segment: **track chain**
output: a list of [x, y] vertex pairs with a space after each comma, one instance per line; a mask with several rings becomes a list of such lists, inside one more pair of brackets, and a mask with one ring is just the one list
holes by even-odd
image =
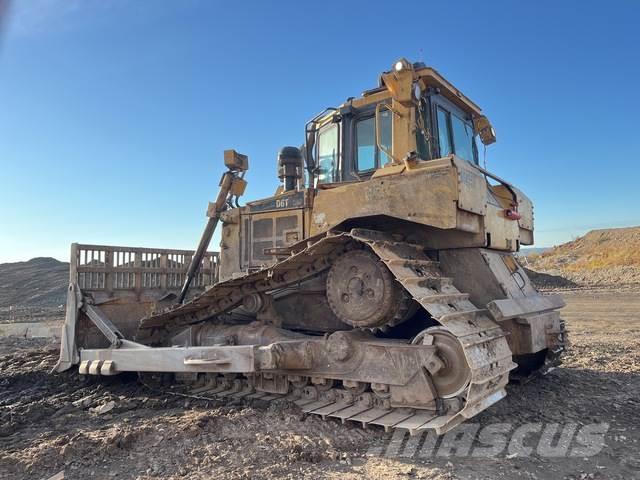
[[342, 254], [350, 247], [350, 236], [346, 233], [328, 233], [306, 241], [288, 257], [272, 266], [215, 284], [215, 285], [185, 304], [172, 306], [143, 318], [139, 324], [136, 340], [143, 343], [160, 344], [167, 341], [181, 330], [191, 325], [200, 323], [230, 311], [239, 306], [245, 297], [254, 293], [262, 293], [293, 285], [322, 273], [330, 267], [333, 260]]
[[[285, 394], [265, 392], [256, 390], [250, 377], [232, 378], [222, 375], [207, 374], [200, 376], [189, 391], [189, 395], [199, 399], [214, 400], [240, 400], [246, 402], [271, 402], [277, 400], [285, 400], [293, 402], [305, 413], [317, 415], [323, 419], [332, 418], [340, 419], [342, 423], [351, 422], [360, 423], [364, 429], [370, 425], [382, 426], [386, 431], [399, 428], [408, 430], [412, 435], [422, 431], [434, 429], [440, 434], [450, 428], [444, 429], [452, 415], [445, 415], [435, 410], [421, 410], [409, 408], [391, 408], [388, 400], [371, 391], [360, 393], [344, 388], [333, 388], [327, 389], [310, 384], [304, 387], [294, 387], [290, 383], [290, 391]], [[365, 385], [370, 389], [371, 385]]]
[[216, 285], [190, 302], [142, 319], [138, 338], [162, 340], [187, 326], [201, 322], [236, 308], [249, 293], [264, 292], [291, 285], [319, 274], [330, 267], [333, 260], [357, 244], [365, 244], [382, 260], [405, 290], [439, 323], [458, 339], [463, 348], [471, 373], [469, 385], [460, 396], [441, 401], [437, 410], [422, 410], [400, 407], [391, 407], [380, 391], [380, 386], [366, 385], [371, 391], [356, 393], [344, 387], [326, 388], [313, 384], [300, 388], [290, 382], [288, 394], [274, 394], [256, 391], [249, 376], [232, 380], [223, 376], [207, 376], [209, 382], [196, 388], [197, 393], [212, 395], [218, 398], [232, 397], [267, 401], [282, 398], [293, 400], [306, 412], [360, 423], [364, 426], [371, 424], [391, 428], [404, 428], [413, 433], [433, 429], [439, 434], [447, 431], [503, 398], [510, 371], [516, 367], [503, 331], [486, 310], [478, 309], [469, 299], [469, 295], [461, 292], [453, 285], [451, 278], [443, 276], [438, 263], [427, 256], [422, 247], [404, 242], [394, 241], [393, 237], [373, 231], [355, 229], [350, 232], [329, 233], [309, 241], [306, 245], [275, 265]]

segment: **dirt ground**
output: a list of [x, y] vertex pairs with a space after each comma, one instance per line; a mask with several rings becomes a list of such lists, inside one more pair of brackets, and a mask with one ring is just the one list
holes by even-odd
[[394, 455], [389, 443], [392, 436], [377, 428], [366, 429], [304, 415], [295, 405], [282, 401], [269, 404], [229, 404], [179, 396], [177, 391], [141, 383], [136, 376], [82, 379], [75, 373], [48, 375], [57, 357], [57, 347], [45, 341], [0, 338], [0, 478], [46, 479], [64, 470], [64, 478], [245, 478], [346, 478], [503, 479], [514, 478], [543, 479], [619, 479], [640, 478], [640, 295], [636, 292], [564, 292], [568, 305], [564, 313], [573, 343], [563, 365], [545, 376], [522, 385], [509, 385], [508, 397], [470, 421], [480, 427], [509, 422], [515, 427], [529, 423], [585, 425], [604, 422], [608, 424], [603, 451], [591, 457], [549, 457], [536, 452], [526, 457], [502, 452], [493, 457], [446, 456], [421, 454], [405, 457]]

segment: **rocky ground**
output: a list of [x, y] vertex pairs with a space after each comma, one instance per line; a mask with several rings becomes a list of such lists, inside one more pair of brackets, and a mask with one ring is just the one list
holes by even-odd
[[[266, 478], [311, 478], [548, 479], [640, 479], [640, 296], [636, 293], [580, 292], [567, 294], [568, 307], [564, 310], [573, 343], [562, 367], [524, 385], [510, 385], [508, 397], [473, 419], [460, 432], [476, 432], [504, 422], [512, 430], [527, 424], [580, 428], [590, 424], [607, 424], [604, 450], [593, 456], [553, 457], [540, 452], [541, 441], [535, 433], [526, 438], [535, 451], [528, 456], [505, 449], [492, 457], [471, 457], [463, 451], [430, 450], [424, 437], [415, 453], [404, 442], [399, 450], [381, 428], [366, 429], [305, 415], [294, 405], [284, 401], [268, 404], [230, 404], [182, 396], [179, 390], [148, 381], [142, 382], [135, 376], [82, 379], [75, 373], [48, 375], [57, 357], [57, 346], [45, 340], [0, 339], [0, 478], [45, 479], [64, 471], [64, 478]], [[472, 434], [473, 452], [486, 444]]]

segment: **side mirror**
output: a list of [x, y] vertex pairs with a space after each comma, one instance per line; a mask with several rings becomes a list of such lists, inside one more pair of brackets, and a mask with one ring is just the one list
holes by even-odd
[[474, 126], [476, 131], [479, 135], [481, 140], [484, 145], [488, 145], [492, 144], [496, 142], [496, 135], [495, 131], [490, 122], [486, 116], [482, 115], [474, 118]]

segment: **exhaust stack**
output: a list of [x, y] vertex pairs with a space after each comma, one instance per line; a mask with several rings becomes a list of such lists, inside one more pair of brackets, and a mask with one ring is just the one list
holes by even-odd
[[302, 177], [302, 155], [299, 148], [291, 146], [285, 146], [280, 151], [278, 155], [278, 177], [283, 183], [284, 192], [285, 191], [297, 190], [299, 181]]

